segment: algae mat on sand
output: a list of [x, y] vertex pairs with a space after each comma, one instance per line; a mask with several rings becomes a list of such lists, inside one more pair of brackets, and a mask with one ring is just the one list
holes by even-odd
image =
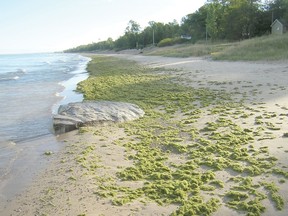
[[[171, 215], [211, 215], [223, 206], [247, 215], [261, 215], [268, 208], [273, 208], [280, 212], [284, 209], [285, 201], [280, 192], [281, 184], [286, 184], [288, 176], [287, 167], [279, 164], [276, 157], [270, 154], [268, 146], [260, 146], [256, 143], [262, 140], [271, 140], [275, 137], [273, 133], [280, 130], [271, 119], [278, 117], [276, 113], [269, 113], [260, 103], [249, 106], [245, 103], [245, 95], [234, 97], [233, 93], [205, 88], [193, 88], [180, 85], [181, 79], [174, 76], [163, 75], [167, 69], [161, 68], [148, 68], [127, 60], [104, 56], [94, 56], [88, 66], [90, 77], [78, 85], [78, 90], [82, 92], [86, 100], [106, 100], [128, 102], [139, 105], [147, 114], [142, 118], [132, 122], [119, 125], [124, 128], [126, 136], [114, 141], [114, 144], [125, 148], [125, 157], [133, 165], [124, 167], [119, 164], [117, 173], [106, 176], [97, 176], [97, 168], [102, 166], [101, 161], [89, 160], [95, 153], [93, 148], [89, 147], [77, 161], [87, 172], [91, 176], [95, 176], [94, 180], [97, 187], [94, 192], [97, 196], [110, 199], [114, 205], [126, 205], [136, 200], [145, 203], [153, 202], [163, 206], [173, 205], [175, 210]], [[96, 135], [102, 134], [98, 129], [88, 128], [81, 128], [81, 132], [92, 132]], [[136, 182], [133, 187], [126, 186], [130, 182]]]

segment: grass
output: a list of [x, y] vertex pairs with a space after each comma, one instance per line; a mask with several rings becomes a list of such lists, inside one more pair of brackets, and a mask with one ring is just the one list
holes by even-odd
[[218, 42], [214, 43], [209, 42], [200, 44], [185, 44], [166, 47], [149, 50], [144, 50], [144, 55], [156, 55], [168, 57], [190, 57], [209, 56], [216, 60], [245, 61], [278, 60], [284, 60], [288, 59], [288, 34], [287, 34], [273, 36], [275, 35], [264, 36], [256, 38], [244, 40], [240, 42], [222, 43]]
[[243, 41], [232, 46], [217, 54], [212, 55], [213, 59], [218, 60], [233, 60], [231, 61], [240, 60], [248, 61], [269, 60], [283, 60], [288, 59], [288, 34], [284, 34], [282, 35], [278, 35], [274, 36], [270, 35]]
[[[100, 197], [110, 199], [114, 205], [125, 205], [136, 200], [143, 202], [154, 202], [160, 205], [175, 205], [179, 207], [170, 215], [211, 215], [223, 204], [232, 209], [248, 215], [259, 215], [266, 211], [261, 201], [268, 199], [272, 200], [278, 210], [282, 210], [284, 203], [273, 180], [261, 183], [258, 179], [275, 176], [278, 182], [287, 177], [287, 172], [276, 165], [277, 159], [269, 154], [269, 150], [265, 146], [258, 148], [254, 147], [255, 142], [265, 135], [271, 125], [266, 123], [275, 115], [262, 114], [265, 121], [260, 123], [261, 129], [257, 126], [237, 124], [236, 119], [243, 119], [243, 116], [258, 119], [261, 113], [251, 111], [247, 113], [248, 107], [244, 106], [242, 100], [236, 101], [231, 93], [203, 88], [196, 89], [179, 85], [169, 76], [156, 74], [159, 69], [152, 69], [143, 67], [131, 61], [110, 57], [93, 57], [87, 68], [92, 76], [78, 85], [78, 90], [83, 92], [85, 100], [107, 100], [131, 102], [138, 105], [145, 110], [145, 116], [138, 120], [121, 124], [127, 137], [122, 137], [113, 143], [126, 149], [126, 159], [132, 162], [131, 166], [124, 168], [119, 167], [116, 176], [107, 178], [97, 178], [95, 194]], [[97, 170], [101, 165], [99, 158], [95, 158], [93, 146], [88, 146], [75, 159], [79, 165], [91, 175], [97, 175]], [[216, 176], [218, 172], [234, 173], [235, 177], [228, 182], [224, 182]], [[119, 185], [118, 182], [141, 182], [140, 187], [134, 188]], [[203, 126], [199, 126], [198, 121], [208, 118]], [[181, 158], [180, 162], [172, 161], [174, 157]], [[262, 194], [263, 188], [267, 190], [268, 196]], [[81, 133], [90, 131], [84, 128]], [[101, 133], [98, 129], [94, 134]]]
[[184, 44], [165, 47], [153, 49], [152, 50], [146, 49], [148, 50], [144, 50], [144, 55], [152, 55], [170, 57], [183, 57], [181, 58], [194, 56], [195, 57], [206, 56], [210, 56], [212, 52], [213, 53], [216, 53], [222, 51], [227, 47], [231, 46], [233, 44], [225, 43], [216, 43], [214, 44], [209, 42], [208, 44], [203, 43], [201, 44]]

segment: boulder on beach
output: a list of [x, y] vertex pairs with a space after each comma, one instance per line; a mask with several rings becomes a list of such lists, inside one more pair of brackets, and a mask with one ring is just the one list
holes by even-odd
[[121, 122], [134, 120], [144, 116], [145, 112], [141, 108], [136, 105], [129, 103], [122, 102], [102, 101], [88, 101], [86, 102], [82, 102], [70, 103], [66, 105], [61, 105], [58, 110], [58, 114], [53, 116], [53, 123], [54, 129], [56, 134], [59, 134], [71, 131], [83, 126], [89, 126], [96, 125], [101, 123], [110, 122]]

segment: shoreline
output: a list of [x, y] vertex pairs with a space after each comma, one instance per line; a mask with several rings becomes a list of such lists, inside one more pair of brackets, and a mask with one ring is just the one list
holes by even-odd
[[49, 165], [49, 160], [42, 155], [47, 151], [58, 152], [61, 148], [54, 134], [48, 134], [33, 139], [29, 139], [21, 142], [21, 149], [10, 165], [9, 170], [1, 179], [1, 184], [0, 191], [1, 189], [0, 205], [0, 209], [5, 207], [10, 201], [14, 199], [20, 194], [24, 192], [30, 185], [39, 173]]
[[[75, 131], [59, 136], [58, 140], [64, 144], [64, 148], [49, 158], [51, 164], [44, 172], [35, 179], [31, 187], [8, 206], [5, 212], [17, 215], [28, 215], [43, 212], [58, 215], [80, 214], [89, 215], [101, 214], [108, 215], [126, 215], [130, 214], [141, 215], [167, 215], [176, 210], [177, 205], [161, 206], [152, 203], [144, 204], [138, 201], [122, 206], [113, 206], [108, 198], [98, 198], [93, 192], [97, 186], [90, 183], [96, 180], [83, 172], [83, 168], [75, 161], [75, 157], [92, 146], [98, 154], [89, 159], [105, 165], [108, 170], [100, 167], [97, 172], [104, 176], [108, 173], [116, 173], [119, 168], [132, 166], [131, 161], [125, 159], [125, 148], [112, 144], [117, 140], [127, 139], [124, 129], [115, 125], [108, 125], [104, 127], [93, 127], [90, 132], [81, 131]], [[186, 81], [180, 81], [182, 86], [192, 86], [196, 88], [209, 88], [217, 90], [233, 91], [246, 94], [247, 106], [254, 109], [261, 109], [263, 113], [276, 112], [277, 116], [288, 110], [288, 98], [286, 89], [288, 66], [286, 62], [281, 65], [273, 64], [258, 64], [243, 62], [216, 62], [193, 58], [183, 59], [155, 57], [148, 57], [137, 55], [118, 55], [114, 56], [126, 59], [134, 60], [147, 67], [160, 67], [158, 73], [166, 73], [175, 77], [176, 82], [178, 77], [182, 77]], [[288, 126], [282, 123], [286, 116], [272, 120], [274, 124], [278, 124], [281, 130], [272, 132], [277, 137], [273, 140], [267, 139], [257, 142], [256, 146], [260, 147], [267, 146], [272, 155], [278, 158], [278, 162], [284, 166], [288, 166], [287, 155], [288, 148], [285, 144], [286, 140], [282, 136], [284, 132], [288, 131]], [[262, 215], [286, 215], [287, 211], [288, 191], [287, 184], [277, 184], [281, 189], [280, 193], [284, 197], [285, 203], [284, 210], [280, 211], [275, 210], [268, 201], [264, 203], [271, 207]], [[239, 214], [223, 205], [214, 215], [237, 215]], [[248, 117], [237, 119], [239, 123], [250, 126], [254, 125], [253, 120]], [[228, 179], [229, 175], [220, 172], [222, 180]], [[174, 158], [179, 163], [182, 158]], [[139, 187], [136, 182], [132, 187]], [[161, 70], [162, 66], [169, 70]], [[34, 203], [30, 207], [29, 203]], [[256, 103], [264, 103], [259, 105]]]
[[54, 104], [52, 108], [52, 115], [57, 114], [58, 110], [58, 109], [61, 105], [70, 103], [71, 102], [78, 102], [83, 101], [83, 94], [79, 92], [75, 91], [77, 90], [77, 84], [85, 80], [89, 77], [89, 72], [87, 71], [87, 67], [91, 59], [89, 56], [78, 54], [79, 55], [83, 57], [88, 58], [85, 67], [86, 68], [82, 67], [81, 68], [77, 70], [81, 72], [76, 72], [70, 73], [74, 75], [73, 76], [67, 80], [62, 81], [58, 83], [59, 85], [63, 87], [62, 91], [58, 93], [57, 91], [56, 95], [57, 97], [61, 97], [61, 100]]
[[[72, 73], [72, 77], [57, 84], [63, 86], [63, 89], [56, 97], [57, 102], [52, 106], [50, 115], [51, 117], [51, 126], [48, 133], [39, 135], [14, 142], [10, 141], [5, 148], [9, 148], [14, 149], [17, 144], [17, 151], [13, 153], [13, 158], [9, 159], [6, 169], [1, 178], [0, 193], [0, 209], [3, 209], [11, 201], [26, 190], [43, 169], [47, 168], [50, 162], [50, 158], [45, 156], [45, 152], [51, 152], [56, 153], [62, 149], [61, 142], [59, 142], [57, 136], [54, 132], [52, 121], [53, 115], [57, 113], [60, 105], [72, 102], [83, 101], [83, 94], [75, 91], [78, 83], [88, 78], [89, 75], [86, 69], [88, 64], [91, 59], [89, 59], [85, 65], [80, 67], [76, 72]], [[61, 100], [57, 99], [61, 96]], [[81, 56], [87, 58], [87, 56]]]

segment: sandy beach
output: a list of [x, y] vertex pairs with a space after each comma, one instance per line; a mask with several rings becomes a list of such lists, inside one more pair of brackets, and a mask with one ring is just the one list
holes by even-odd
[[[133, 162], [126, 157], [127, 151], [123, 146], [116, 144], [120, 140], [127, 140], [132, 142], [121, 125], [117, 124], [105, 124], [64, 134], [57, 137], [62, 146], [61, 150], [50, 155], [42, 155], [49, 161], [49, 165], [34, 178], [32, 182], [22, 194], [5, 203], [4, 209], [0, 210], [0, 215], [22, 215], [87, 215], [169, 215], [177, 210], [178, 206], [174, 204], [160, 206], [154, 202], [149, 202], [138, 199], [120, 206], [114, 205], [109, 197], [105, 198], [98, 196], [97, 191], [100, 182], [111, 177], [116, 178], [116, 173], [123, 168], [132, 166]], [[255, 123], [255, 117], [263, 115], [263, 122], [268, 122], [272, 128], [259, 139], [255, 140], [254, 147], [258, 149], [265, 148], [271, 157], [277, 158], [277, 167], [281, 167], [284, 171], [288, 172], [288, 138], [282, 136], [288, 132], [288, 61], [274, 62], [227, 62], [223, 61], [217, 62], [203, 58], [168, 58], [164, 57], [122, 54], [107, 54], [114, 57], [133, 60], [148, 68], [160, 68], [154, 73], [171, 75], [175, 83], [198, 89], [208, 89], [232, 93], [234, 101], [242, 101], [246, 109], [242, 118], [235, 118], [233, 122], [255, 131], [258, 126]], [[284, 201], [284, 208], [280, 211], [276, 209], [271, 199], [265, 199], [263, 203], [266, 209], [263, 215], [288, 215], [288, 187], [287, 180], [272, 174], [266, 177], [261, 176], [255, 177], [266, 181], [270, 180], [275, 182]], [[225, 191], [229, 185], [229, 180], [236, 173], [223, 171], [216, 171], [216, 177], [225, 183], [225, 187], [220, 190]], [[238, 212], [222, 204], [213, 215], [245, 215], [245, 213]], [[140, 181], [124, 181], [116, 180], [117, 184], [131, 188], [138, 188], [144, 183]], [[202, 116], [194, 127], [203, 128], [208, 121], [216, 121], [216, 116]], [[85, 162], [80, 157], [85, 153], [85, 160], [94, 161], [97, 167], [93, 167], [95, 175], [91, 175], [85, 168]], [[168, 160], [179, 164], [184, 160], [181, 156], [174, 155]], [[184, 118], [180, 113], [175, 118]], [[201, 112], [209, 112], [208, 109]]]

